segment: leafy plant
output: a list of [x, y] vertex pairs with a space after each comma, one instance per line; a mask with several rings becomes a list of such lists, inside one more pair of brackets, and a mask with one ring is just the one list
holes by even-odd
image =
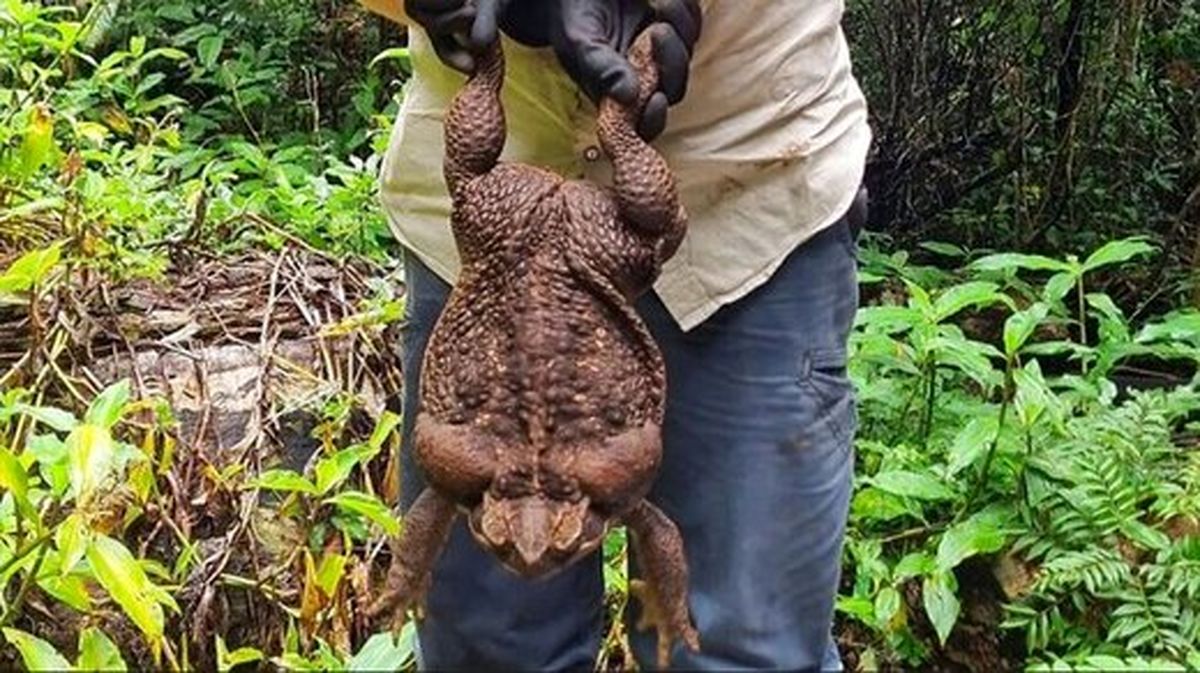
[[381, 452], [387, 439], [400, 423], [400, 417], [386, 412], [378, 422], [370, 438], [364, 443], [351, 445], [317, 461], [314, 470], [314, 481], [288, 469], [273, 469], [265, 471], [245, 487], [263, 489], [289, 494], [310, 512], [309, 519], [313, 518], [320, 507], [331, 505], [336, 513], [333, 519], [334, 525], [354, 537], [365, 538], [362, 517], [381, 527], [388, 535], [397, 536], [400, 532], [400, 524], [392, 515], [388, 506], [375, 495], [354, 490], [340, 490], [354, 469], [365, 464]]
[[[19, 614], [31, 588], [35, 586], [73, 608], [87, 612], [94, 607], [88, 584], [102, 588], [138, 628], [157, 657], [164, 645], [165, 609], [179, 611], [175, 601], [166, 590], [152, 580], [142, 563], [118, 540], [109, 535], [121, 522], [113, 520], [113, 509], [125, 494], [134, 500], [125, 514], [136, 516], [149, 497], [145, 489], [137, 488], [137, 472], [145, 473], [150, 459], [141, 449], [115, 439], [113, 429], [121, 421], [129, 404], [130, 384], [126, 379], [107, 388], [91, 403], [82, 419], [58, 408], [29, 404], [22, 389], [9, 391], [0, 407], [0, 436], [9, 439], [0, 443], [10, 447], [24, 445], [24, 450], [0, 449], [0, 478], [5, 488], [0, 517], [0, 587], [15, 582], [21, 587], [0, 616], [0, 623], [8, 624]], [[14, 632], [21, 640], [24, 657], [48, 655], [41, 643]], [[81, 641], [81, 653], [106, 645], [102, 634], [91, 634]], [[69, 505], [68, 515], [55, 514]], [[124, 481], [129, 485], [122, 489], [113, 488]], [[17, 444], [11, 440], [29, 437]]]
[[[1034, 661], [1085, 661], [1088, 657], [1142, 655], [1158, 661], [1186, 662], [1196, 656], [1196, 617], [1187, 600], [1193, 578], [1194, 534], [1176, 534], [1181, 521], [1196, 522], [1187, 449], [1174, 443], [1174, 429], [1200, 406], [1194, 387], [1188, 384], [1170, 393], [1134, 393], [1123, 403], [1109, 377], [1132, 358], [1194, 359], [1191, 313], [1177, 314], [1135, 330], [1107, 295], [1086, 291], [1089, 273], [1151, 252], [1142, 240], [1127, 240], [1103, 246], [1082, 262], [1012, 254], [989, 255], [966, 266], [967, 279], [933, 291], [919, 285], [914, 276], [937, 282], [938, 274], [912, 273], [901, 258], [868, 258], [867, 272], [877, 284], [898, 276], [908, 297], [904, 305], [884, 304], [862, 308], [852, 339], [851, 371], [859, 387], [864, 430], [858, 446], [861, 460], [859, 483], [852, 505], [848, 563], [854, 579], [838, 610], [876, 633], [885, 658], [916, 666], [932, 654], [914, 630], [918, 609], [932, 631], [935, 647], [947, 645], [962, 615], [964, 563], [998, 572], [999, 563], [1033, 579], [1005, 581], [1006, 627], [1025, 632], [1025, 646]], [[991, 342], [974, 339], [944, 319], [972, 312], [1002, 326], [984, 330]], [[1019, 274], [1052, 272], [1039, 290]], [[927, 401], [917, 423], [908, 421], [917, 399]], [[1054, 360], [1065, 356], [1080, 361], [1076, 372]], [[1060, 325], [1075, 325], [1074, 338], [1064, 338]], [[904, 599], [918, 586], [919, 604]], [[1046, 375], [1045, 363], [1053, 363], [1058, 374]], [[1093, 334], [1083, 325], [1098, 324]]]

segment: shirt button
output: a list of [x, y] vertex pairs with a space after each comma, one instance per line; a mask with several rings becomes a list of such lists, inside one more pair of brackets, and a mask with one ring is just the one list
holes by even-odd
[[598, 161], [601, 157], [601, 153], [600, 148], [594, 145], [590, 145], [584, 150], [583, 155], [586, 161], [591, 162]]

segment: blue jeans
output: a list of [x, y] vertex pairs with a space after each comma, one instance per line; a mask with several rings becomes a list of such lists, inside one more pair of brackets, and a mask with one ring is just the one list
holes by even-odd
[[[857, 421], [853, 389], [846, 372], [846, 345], [858, 302], [854, 237], [845, 218], [799, 247], [767, 283], [689, 332], [682, 332], [652, 292], [637, 307], [663, 350], [669, 379], [662, 470], [650, 497], [681, 529], [690, 568], [690, 605], [702, 644], [698, 654], [676, 645], [671, 666], [688, 670], [841, 670], [831, 630], [853, 471], [852, 443]], [[595, 665], [603, 627], [602, 561], [597, 553], [549, 579], [529, 582], [509, 573], [476, 545], [460, 520], [436, 566], [419, 635], [419, 660], [424, 670], [585, 670]], [[408, 322], [404, 332], [405, 398], [405, 447], [416, 415], [420, 357], [450, 288], [410, 254], [406, 256]], [[629, 618], [632, 649], [643, 670], [655, 667], [655, 635], [637, 631]], [[404, 451], [403, 488], [406, 508], [424, 486], [410, 452]]]

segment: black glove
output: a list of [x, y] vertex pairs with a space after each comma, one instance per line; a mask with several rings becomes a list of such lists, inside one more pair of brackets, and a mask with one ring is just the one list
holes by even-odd
[[700, 35], [702, 24], [701, 10], [696, 0], [550, 0], [549, 4], [549, 39], [563, 67], [576, 83], [595, 101], [607, 95], [626, 105], [634, 104], [637, 93], [637, 78], [632, 66], [624, 55], [637, 35], [651, 23], [662, 22], [653, 35], [654, 58], [659, 70], [659, 87], [645, 105], [638, 131], [647, 141], [659, 135], [665, 127], [668, 106], [682, 101], [687, 88], [689, 67], [694, 45]]
[[464, 73], [472, 73], [475, 68], [475, 56], [491, 46], [498, 37], [498, 26], [508, 6], [514, 0], [404, 0], [405, 14], [425, 29], [436, 53], [445, 64]]

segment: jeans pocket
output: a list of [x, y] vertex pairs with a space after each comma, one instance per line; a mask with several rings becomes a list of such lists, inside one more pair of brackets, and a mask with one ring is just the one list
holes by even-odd
[[857, 428], [857, 402], [854, 387], [847, 370], [847, 353], [845, 348], [831, 348], [809, 350], [802, 356], [800, 382], [806, 392], [812, 396], [815, 421], [825, 427], [837, 442], [845, 443], [851, 440]]

